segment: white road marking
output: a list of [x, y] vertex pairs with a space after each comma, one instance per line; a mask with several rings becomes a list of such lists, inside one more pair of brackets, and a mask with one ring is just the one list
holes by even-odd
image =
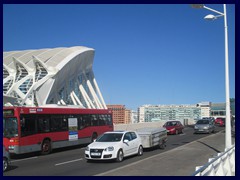
[[60, 163], [54, 165], [57, 166], [65, 164], [74, 162], [83, 160], [83, 158], [79, 158], [81, 159], [77, 159], [73, 160]]
[[36, 156], [34, 157], [32, 157], [23, 159], [15, 160], [11, 160], [11, 162], [25, 161], [26, 160], [35, 159], [39, 157]]
[[180, 136], [187, 135], [184, 133], [182, 134], [180, 134]]

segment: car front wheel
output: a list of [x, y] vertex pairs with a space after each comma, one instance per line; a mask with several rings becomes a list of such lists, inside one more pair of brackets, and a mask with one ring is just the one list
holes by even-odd
[[122, 149], [120, 149], [117, 154], [117, 156], [116, 161], [119, 162], [123, 161], [124, 155]]
[[3, 158], [3, 171], [6, 171], [8, 168], [8, 162], [7, 158]]

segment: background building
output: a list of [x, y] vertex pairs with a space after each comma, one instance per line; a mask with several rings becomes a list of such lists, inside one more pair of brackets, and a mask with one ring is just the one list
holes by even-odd
[[[199, 119], [205, 117], [213, 117], [215, 118], [220, 117], [224, 117], [226, 116], [225, 103], [202, 102], [197, 104], [191, 105], [144, 105], [138, 108], [138, 118], [140, 123], [143, 122], [154, 122], [164, 120], [179, 120], [183, 122], [186, 120], [194, 120]], [[235, 116], [235, 100], [233, 97], [230, 101], [231, 114], [234, 118]]]
[[[211, 116], [216, 117], [214, 118], [219, 117], [225, 117], [226, 115], [226, 104], [224, 103], [212, 103], [211, 108]], [[230, 101], [230, 106], [231, 114], [234, 118], [235, 116], [235, 98], [231, 98]]]
[[111, 110], [113, 114], [113, 123], [116, 124], [127, 124], [131, 123], [131, 111], [125, 108], [125, 105], [107, 105], [107, 108]]
[[196, 105], [199, 106], [201, 109], [201, 118], [206, 117], [210, 117], [211, 115], [211, 102], [202, 102]]
[[12, 105], [13, 101], [9, 100], [15, 98], [15, 104], [22, 106], [22, 105], [31, 106], [43, 106], [49, 104], [76, 105], [92, 109], [105, 109], [107, 108], [97, 83], [92, 69], [94, 54], [94, 49], [77, 45], [76, 47], [47, 49], [31, 50], [3, 52], [3, 87], [4, 105]]
[[180, 121], [188, 120], [192, 120], [201, 118], [201, 107], [200, 107], [196, 105], [146, 105], [139, 107], [138, 111], [139, 121], [140, 122], [154, 122], [164, 120], [182, 120]]
[[138, 115], [137, 111], [133, 110], [131, 110], [131, 123], [138, 123]]

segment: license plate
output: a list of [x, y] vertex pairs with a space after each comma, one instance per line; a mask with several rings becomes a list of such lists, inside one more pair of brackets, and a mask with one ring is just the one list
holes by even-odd
[[96, 156], [100, 156], [102, 154], [100, 153], [99, 153], [95, 152], [97, 153], [92, 152], [91, 155]]

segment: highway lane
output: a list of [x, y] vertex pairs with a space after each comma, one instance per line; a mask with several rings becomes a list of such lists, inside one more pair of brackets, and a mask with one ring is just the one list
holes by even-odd
[[[89, 163], [85, 160], [84, 156], [84, 152], [85, 146], [81, 146], [69, 148], [64, 148], [56, 150], [52, 153], [44, 156], [31, 154], [12, 157], [12, 162], [11, 166], [9, 170], [2, 175], [7, 176], [91, 176], [105, 172], [143, 159], [169, 150], [191, 142], [209, 135], [210, 134], [193, 134], [193, 127], [186, 127], [183, 134], [175, 135], [169, 135], [168, 138], [167, 146], [164, 150], [160, 149], [145, 149], [143, 156], [134, 156], [126, 158], [123, 162], [118, 163], [113, 161], [98, 161]], [[224, 128], [217, 127], [217, 131], [223, 130]]]

